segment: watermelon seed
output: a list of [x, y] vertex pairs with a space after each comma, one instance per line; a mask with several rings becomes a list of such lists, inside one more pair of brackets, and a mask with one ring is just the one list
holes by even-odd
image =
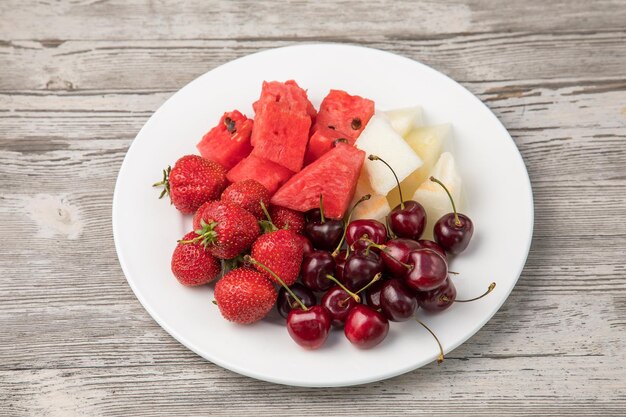
[[236, 132], [235, 123], [231, 118], [227, 117], [226, 117], [224, 121], [224, 123], [226, 127], [228, 132], [232, 134]]
[[354, 130], [358, 130], [362, 127], [362, 123], [360, 118], [354, 118], [351, 123], [351, 128]]

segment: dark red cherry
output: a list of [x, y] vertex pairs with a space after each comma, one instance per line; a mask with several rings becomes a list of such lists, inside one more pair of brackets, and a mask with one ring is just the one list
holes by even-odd
[[405, 321], [412, 317], [417, 307], [417, 301], [412, 293], [400, 279], [392, 279], [385, 282], [380, 293], [380, 303], [383, 314], [389, 319], [393, 321]]
[[412, 200], [408, 200], [395, 207], [388, 215], [390, 229], [397, 237], [417, 240], [420, 238], [424, 231], [426, 223], [426, 214], [425, 210], [421, 204]]
[[452, 280], [448, 276], [442, 285], [432, 290], [423, 292], [419, 291], [415, 292], [418, 303], [421, 308], [427, 311], [436, 312], [442, 311], [450, 307], [456, 298], [457, 292]]
[[333, 286], [322, 296], [321, 305], [325, 307], [330, 314], [332, 325], [337, 326], [343, 326], [348, 315], [351, 309], [358, 304], [352, 295], [348, 294], [345, 290], [338, 286]]
[[348, 255], [346, 250], [341, 250], [335, 257], [335, 272], [334, 276], [340, 281], [344, 280], [343, 279], [343, 272], [347, 258]]
[[305, 215], [306, 222], [317, 222], [321, 220], [321, 210], [318, 208], [314, 209], [312, 209], [306, 212]]
[[434, 229], [434, 235], [435, 239], [440, 246], [447, 251], [453, 254], [458, 254], [464, 251], [468, 246], [473, 234], [474, 228], [471, 219], [465, 215], [460, 213], [456, 214], [452, 213], [448, 213], [436, 222]]
[[417, 242], [420, 248], [426, 248], [434, 250], [444, 257], [447, 261], [447, 256], [444, 250], [435, 242], [431, 240], [425, 240], [421, 239], [417, 241]]
[[290, 311], [287, 320], [287, 328], [289, 333], [293, 340], [300, 345], [308, 349], [316, 349], [323, 345], [327, 338], [329, 333], [331, 322], [330, 316], [324, 307], [318, 305], [312, 307], [307, 310], [299, 309], [294, 309]]
[[305, 233], [315, 248], [320, 250], [333, 251], [337, 246], [343, 233], [343, 221], [339, 220], [326, 219], [324, 222], [320, 221], [319, 222], [307, 223], [305, 226]]
[[386, 269], [389, 273], [391, 275], [396, 278], [403, 278], [407, 272], [407, 267], [401, 264], [407, 264], [409, 253], [421, 247], [415, 240], [400, 238], [390, 239], [386, 244], [385, 248], [380, 254]]
[[333, 285], [332, 281], [326, 278], [327, 275], [333, 275], [335, 272], [335, 260], [329, 252], [315, 250], [309, 255], [304, 257], [301, 266], [301, 271], [300, 271], [302, 283], [310, 289], [314, 291], [325, 291]]
[[467, 216], [457, 212], [454, 200], [446, 186], [439, 180], [431, 176], [430, 180], [440, 185], [444, 190], [448, 196], [452, 206], [453, 212], [444, 215], [436, 222], [433, 231], [435, 240], [444, 250], [453, 254], [458, 254], [464, 251], [468, 246], [474, 231], [474, 227], [471, 219]]
[[[297, 308], [301, 308], [298, 302], [288, 293], [284, 287], [281, 287], [278, 293], [277, 304], [277, 310], [282, 317], [286, 318], [291, 310]], [[307, 287], [299, 283], [294, 283], [290, 288], [293, 293], [300, 299], [305, 306], [311, 307], [317, 304], [317, 300], [314, 293]]]
[[352, 308], [345, 322], [344, 333], [350, 342], [359, 348], [366, 349], [374, 347], [384, 340], [388, 333], [389, 327], [389, 323], [387, 319], [384, 315], [368, 306], [359, 304]]
[[369, 289], [365, 291], [365, 299], [368, 305], [374, 309], [377, 310], [381, 309], [380, 298], [381, 291], [386, 281], [381, 280], [373, 284]]
[[387, 230], [385, 225], [378, 221], [371, 219], [361, 219], [350, 222], [346, 230], [346, 243], [355, 250], [361, 250], [366, 248], [369, 243], [367, 240], [361, 240], [362, 237], [370, 240], [377, 244], [384, 244], [387, 240]]
[[416, 291], [428, 291], [434, 289], [443, 284], [448, 275], [448, 269], [446, 260], [438, 253], [431, 249], [422, 248], [410, 252], [407, 261], [410, 268], [404, 278], [406, 285]]
[[303, 249], [303, 256], [306, 256], [310, 254], [314, 251], [314, 249], [311, 243], [308, 238], [302, 235], [298, 235], [298, 236], [302, 243]]
[[378, 273], [382, 273], [383, 269], [383, 263], [381, 257], [377, 254], [374, 251], [367, 251], [351, 253], [345, 263], [342, 280], [341, 282], [351, 291], [358, 291], [370, 282]]

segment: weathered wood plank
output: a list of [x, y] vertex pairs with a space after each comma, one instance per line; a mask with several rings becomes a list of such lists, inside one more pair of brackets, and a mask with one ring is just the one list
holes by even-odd
[[626, 16], [622, 2], [614, 0], [545, 2], [540, 0], [531, 0], [503, 5], [499, 1], [457, 0], [443, 2], [386, 0], [373, 2], [353, 2], [342, 0], [308, 2], [240, 1], [213, 1], [157, 2], [141, 0], [123, 1], [101, 1], [95, 0], [29, 3], [18, 0], [8, 0], [0, 3], [0, 39], [43, 39], [49, 47], [56, 45], [58, 40], [75, 39], [169, 39], [173, 36], [186, 39], [209, 38], [223, 39], [238, 38], [344, 38], [370, 32], [402, 38], [464, 32], [517, 31], [558, 31], [623, 29]]
[[[0, 62], [5, 74], [0, 80], [0, 90], [40, 89], [61, 90], [84, 89], [177, 89], [199, 75], [221, 64], [242, 56], [265, 49], [293, 44], [295, 42], [258, 39], [236, 40], [80, 41], [69, 40], [51, 49], [36, 41], [12, 41], [0, 45]], [[623, 79], [626, 60], [626, 31], [609, 32], [557, 33], [540, 34], [520, 32], [507, 32], [452, 35], [444, 39], [395, 40], [378, 36], [365, 36], [347, 41], [397, 53], [420, 61], [444, 72], [459, 81], [486, 81], [555, 78], [582, 78], [619, 77]]]

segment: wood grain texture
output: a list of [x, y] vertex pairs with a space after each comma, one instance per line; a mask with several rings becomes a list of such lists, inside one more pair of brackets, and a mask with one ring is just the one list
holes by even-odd
[[[623, 415], [626, 408], [626, 112], [626, 1], [499, 2], [494, 0], [335, 2], [223, 1], [6, 1], [0, 2], [0, 329], [0, 416], [177, 416], [200, 415], [229, 416], [340, 416]], [[516, 288], [501, 310], [481, 331], [451, 354], [442, 366], [431, 365], [388, 381], [343, 389], [308, 389], [277, 386], [242, 377], [208, 363], [177, 343], [152, 320], [133, 295], [119, 267], [112, 241], [111, 198], [118, 169], [134, 136], [156, 108], [179, 88], [207, 70], [246, 54], [277, 46], [314, 41], [340, 41], [379, 48], [417, 59], [455, 78], [485, 102], [512, 133], [528, 167], [535, 198], [535, 234], [528, 261]]]

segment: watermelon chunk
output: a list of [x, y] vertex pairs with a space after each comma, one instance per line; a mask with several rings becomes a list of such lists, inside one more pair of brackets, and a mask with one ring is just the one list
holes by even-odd
[[251, 142], [254, 147], [252, 153], [256, 156], [270, 160], [294, 172], [300, 171], [302, 167], [307, 144], [310, 127], [312, 122], [310, 113], [312, 107], [306, 96], [306, 92], [299, 87], [292, 81], [287, 83], [271, 82], [264, 82], [260, 98], [254, 105], [256, 113], [254, 127], [251, 138]]
[[231, 168], [244, 158], [249, 155], [252, 150], [250, 142], [251, 133], [253, 128], [253, 120], [248, 118], [237, 110], [225, 113], [221, 118], [218, 124], [205, 134], [202, 139], [197, 145], [197, 149], [203, 157], [218, 163], [227, 169]]
[[353, 143], [363, 130], [374, 113], [374, 101], [358, 96], [353, 96], [342, 90], [330, 90], [329, 94], [325, 97], [320, 106], [314, 129], [316, 130], [321, 127], [325, 127], [333, 129], [342, 133]]
[[365, 157], [365, 152], [347, 144], [340, 143], [314, 162], [292, 177], [275, 193], [271, 199], [272, 204], [303, 212], [318, 207], [321, 193], [323, 196], [323, 206], [325, 215], [330, 218], [339, 219], [344, 216], [353, 197], [359, 176]]
[[268, 160], [252, 155], [250, 155], [241, 161], [227, 173], [227, 179], [233, 183], [248, 179], [254, 179], [263, 185], [269, 190], [270, 194], [274, 194], [294, 173], [280, 165]]
[[347, 139], [349, 143], [353, 144], [354, 141], [348, 138], [348, 136], [338, 131], [320, 125], [314, 132], [310, 138], [305, 155], [304, 165], [308, 165], [316, 160], [327, 152], [332, 149], [334, 142], [338, 139], [343, 138]]

